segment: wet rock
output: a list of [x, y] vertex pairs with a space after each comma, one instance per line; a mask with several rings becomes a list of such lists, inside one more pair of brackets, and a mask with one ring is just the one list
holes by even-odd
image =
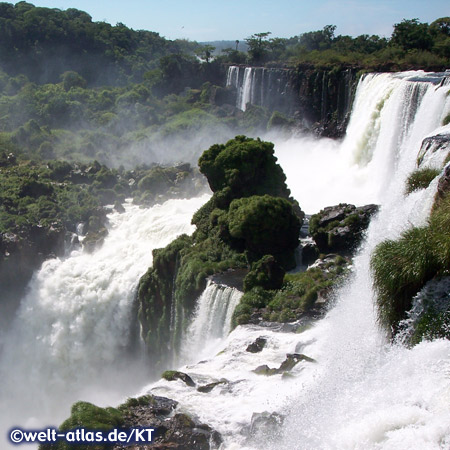
[[108, 230], [104, 227], [96, 231], [88, 231], [88, 232], [82, 242], [83, 248], [86, 252], [91, 253], [96, 249], [102, 246], [106, 237], [108, 234]]
[[246, 349], [247, 352], [254, 353], [258, 353], [262, 351], [265, 346], [267, 342], [267, 339], [263, 337], [258, 337], [253, 343], [249, 344], [247, 348]]
[[221, 385], [227, 384], [229, 382], [225, 379], [221, 379], [220, 381], [210, 383], [206, 385], [200, 386], [197, 389], [197, 391], [204, 393], [208, 393], [212, 391], [216, 386]]
[[447, 165], [445, 169], [443, 174], [439, 180], [438, 184], [437, 191], [435, 198], [435, 203], [434, 207], [439, 206], [440, 202], [449, 191], [450, 193], [450, 165]]
[[278, 369], [272, 368], [266, 365], [262, 365], [257, 367], [254, 371], [257, 374], [261, 375], [270, 376], [278, 374], [283, 374], [292, 370], [300, 361], [315, 362], [315, 360], [305, 355], [301, 354], [294, 353], [292, 354], [287, 354], [285, 359]]
[[274, 375], [279, 373], [277, 369], [271, 368], [267, 365], [260, 365], [262, 366], [258, 366], [254, 371], [256, 374], [260, 375], [264, 375], [269, 376]]
[[182, 380], [187, 386], [193, 387], [197, 386], [190, 376], [185, 373], [179, 371], [175, 371], [169, 370], [167, 371], [166, 371], [162, 374], [162, 378], [166, 379], [168, 381]]
[[362, 239], [363, 233], [367, 228], [370, 222], [371, 217], [378, 211], [379, 207], [373, 204], [360, 207], [345, 203], [334, 206], [327, 207], [311, 217], [310, 224], [310, 233], [317, 245], [319, 251], [323, 253], [338, 252], [346, 254], [353, 252], [357, 247]]
[[114, 204], [114, 209], [119, 213], [124, 213], [125, 211], [125, 209], [120, 201], [116, 200]]
[[308, 243], [303, 244], [301, 250], [302, 260], [301, 260], [303, 265], [308, 265], [315, 261], [319, 256], [320, 252], [319, 253], [319, 249], [316, 244], [312, 242], [308, 242]]
[[128, 400], [125, 406], [122, 410], [124, 413], [124, 422], [123, 426], [126, 428], [137, 427], [149, 427], [154, 429], [152, 443], [144, 446], [142, 444], [124, 445], [118, 444], [113, 447], [113, 450], [122, 450], [161, 449], [189, 450], [194, 449], [205, 450], [218, 449], [222, 442], [221, 435], [209, 426], [201, 423], [186, 414], [178, 413], [174, 413], [178, 404], [176, 401], [163, 397], [148, 395], [143, 397]]
[[294, 354], [287, 354], [286, 357], [285, 361], [280, 365], [279, 372], [290, 371], [298, 362], [302, 361], [313, 362], [317, 362], [313, 359], [303, 354], [292, 353]]

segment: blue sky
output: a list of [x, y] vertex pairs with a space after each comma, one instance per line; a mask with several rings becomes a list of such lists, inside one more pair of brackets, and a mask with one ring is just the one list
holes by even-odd
[[95, 21], [105, 21], [114, 25], [120, 21], [132, 29], [143, 29], [158, 32], [161, 36], [171, 39], [182, 38], [199, 41], [222, 40], [241, 40], [255, 33], [270, 31], [273, 37], [290, 37], [309, 31], [318, 30], [329, 24], [337, 26], [336, 34], [346, 34], [354, 36], [361, 34], [375, 34], [388, 37], [392, 34], [392, 25], [404, 19], [418, 18], [422, 22], [431, 22], [439, 17], [450, 16], [450, 0], [260, 0], [224, 0], [219, 2], [203, 0], [61, 0], [27, 0], [34, 5], [63, 9], [75, 8], [88, 12]]

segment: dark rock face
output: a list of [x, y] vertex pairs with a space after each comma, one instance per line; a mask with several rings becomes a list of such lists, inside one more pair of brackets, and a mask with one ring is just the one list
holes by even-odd
[[450, 165], [447, 165], [445, 169], [443, 174], [439, 180], [438, 185], [437, 192], [435, 198], [435, 206], [433, 207], [439, 206], [440, 202], [449, 191], [450, 193]]
[[[251, 76], [252, 86], [250, 93], [249, 104], [266, 107], [269, 112], [278, 111], [292, 118], [304, 128], [315, 132], [320, 135], [331, 137], [340, 137], [344, 135], [350, 114], [351, 106], [357, 83], [357, 69], [338, 66], [327, 69], [320, 69], [307, 64], [303, 64], [294, 69], [253, 67]], [[244, 107], [239, 102], [243, 86], [246, 67], [242, 66], [229, 68], [235, 74], [228, 79], [229, 87], [236, 99], [234, 103], [239, 107]]]
[[33, 273], [44, 261], [50, 257], [63, 255], [65, 246], [65, 229], [58, 222], [49, 227], [33, 226], [28, 230], [24, 230], [19, 234], [8, 232], [0, 234], [0, 284], [2, 288], [1, 296], [2, 300], [0, 303], [1, 312], [0, 316], [6, 319], [12, 315], [25, 291], [27, 285], [31, 278]]
[[208, 393], [212, 391], [215, 387], [221, 385], [225, 385], [229, 383], [226, 379], [221, 379], [221, 380], [207, 384], [208, 385], [201, 386], [197, 388], [197, 391], [204, 393]]
[[324, 253], [337, 252], [348, 254], [355, 250], [362, 238], [363, 233], [367, 228], [370, 222], [371, 217], [377, 212], [379, 207], [376, 205], [368, 205], [360, 207], [356, 207], [350, 204], [340, 204], [336, 206], [327, 207], [311, 217], [310, 224], [310, 232], [320, 251]]
[[248, 352], [253, 353], [257, 353], [261, 352], [264, 348], [267, 342], [267, 339], [263, 337], [258, 337], [253, 343], [249, 344], [246, 350]]
[[196, 386], [195, 383], [190, 376], [185, 373], [177, 371], [173, 371], [169, 370], [167, 371], [166, 371], [162, 374], [162, 378], [166, 379], [168, 381], [182, 380], [187, 386], [194, 387]]
[[165, 397], [149, 396], [149, 400], [144, 405], [142, 401], [137, 405], [128, 407], [124, 416], [124, 427], [148, 427], [154, 429], [152, 443], [144, 446], [140, 444], [125, 446], [119, 444], [114, 446], [112, 450], [139, 450], [145, 447], [147, 449], [161, 449], [190, 450], [194, 449], [203, 450], [207, 450], [218, 448], [222, 441], [220, 434], [207, 425], [198, 422], [194, 420], [186, 414], [175, 413], [178, 403]]
[[254, 371], [257, 374], [261, 375], [270, 376], [279, 374], [283, 374], [290, 371], [301, 361], [311, 362], [313, 363], [317, 361], [305, 355], [301, 354], [293, 353], [295, 354], [287, 354], [285, 359], [278, 369], [270, 368], [266, 365], [262, 365], [257, 367]]

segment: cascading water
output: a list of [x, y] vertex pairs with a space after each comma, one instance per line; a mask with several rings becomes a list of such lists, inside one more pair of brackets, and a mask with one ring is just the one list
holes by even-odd
[[[324, 140], [294, 139], [275, 147], [277, 156], [286, 173], [293, 195], [307, 212], [315, 212], [324, 206], [344, 202], [362, 204], [373, 202], [381, 204], [381, 210], [369, 227], [367, 238], [354, 262], [354, 273], [349, 283], [337, 293], [336, 304], [324, 318], [300, 334], [287, 333], [281, 328], [267, 328], [250, 325], [237, 327], [223, 344], [221, 352], [196, 364], [182, 367], [199, 385], [217, 382], [214, 388], [208, 395], [186, 386], [181, 382], [173, 383], [162, 380], [144, 390], [176, 399], [190, 412], [222, 433], [226, 449], [384, 449], [445, 449], [450, 447], [450, 342], [445, 340], [425, 341], [412, 348], [389, 343], [377, 324], [369, 265], [373, 248], [383, 240], [398, 238], [408, 227], [425, 225], [433, 201], [437, 179], [427, 189], [404, 196], [406, 176], [415, 168], [422, 141], [438, 133], [449, 133], [450, 127], [439, 128], [450, 109], [448, 86], [439, 82], [443, 76], [428, 76], [420, 71], [408, 73], [368, 75], [360, 82], [346, 138], [340, 143]], [[254, 371], [260, 364], [275, 368], [292, 352], [303, 353], [317, 362], [304, 361], [293, 368], [290, 377], [257, 375]], [[260, 428], [251, 424], [253, 413], [280, 412], [285, 418], [283, 428], [272, 427], [270, 419]], [[268, 344], [259, 354], [248, 353], [245, 347], [258, 337], [264, 337]], [[429, 166], [440, 167], [449, 147], [443, 152], [436, 149], [431, 158], [424, 158]]]
[[290, 72], [286, 69], [269, 69], [261, 67], [249, 67], [229, 66], [227, 75], [226, 86], [236, 89], [237, 94], [236, 105], [237, 108], [245, 111], [248, 104], [263, 106], [271, 110], [277, 110], [287, 113], [291, 111], [293, 103], [294, 95], [290, 80]]
[[[113, 213], [109, 215], [110, 231], [102, 247], [91, 254], [75, 250], [70, 256], [46, 261], [30, 282], [28, 295], [23, 299], [14, 324], [4, 343], [0, 368], [1, 378], [0, 395], [9, 408], [2, 408], [1, 428], [16, 425], [24, 427], [58, 424], [68, 413], [72, 402], [82, 399], [106, 405], [117, 402], [146, 380], [151, 372], [151, 363], [139, 364], [139, 358], [132, 356], [131, 337], [135, 290], [140, 277], [152, 263], [152, 250], [168, 244], [181, 233], [192, 233], [191, 216], [209, 198], [206, 196], [188, 200], [172, 200], [147, 210], [128, 203], [123, 214]], [[129, 371], [131, 360], [135, 370]]]
[[196, 309], [194, 313], [194, 317], [183, 338], [182, 348], [180, 356], [182, 360], [187, 361], [194, 362], [203, 355], [208, 356], [213, 353], [216, 348], [221, 345], [230, 332], [232, 316], [235, 308], [239, 303], [242, 293], [234, 288], [214, 283], [210, 281], [198, 301]]
[[[294, 197], [306, 213], [314, 213], [323, 207], [344, 202], [360, 205], [370, 203], [380, 203], [389, 192], [388, 187], [393, 180], [403, 179], [405, 175], [414, 169], [422, 141], [426, 136], [443, 131], [438, 128], [450, 108], [450, 98], [447, 94], [448, 87], [435, 84], [437, 78], [433, 76], [428, 77], [422, 72], [407, 72], [394, 74], [368, 74], [359, 83], [346, 136], [341, 143], [328, 139], [316, 139], [309, 137], [292, 138], [286, 141], [274, 138], [276, 155], [287, 177], [287, 183]], [[443, 161], [441, 152], [432, 164], [437, 166]], [[399, 164], [401, 156], [406, 152], [410, 155]], [[410, 81], [419, 77], [420, 81]]]

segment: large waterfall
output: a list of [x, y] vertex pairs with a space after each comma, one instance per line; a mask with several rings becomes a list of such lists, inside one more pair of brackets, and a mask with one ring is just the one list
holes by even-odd
[[[326, 205], [349, 201], [360, 204], [375, 202], [382, 204], [380, 212], [370, 225], [367, 238], [354, 262], [354, 276], [337, 294], [336, 304], [323, 319], [299, 334], [285, 332], [283, 327], [240, 326], [231, 333], [219, 353], [183, 368], [198, 384], [219, 383], [209, 394], [202, 393], [181, 383], [172, 383], [162, 380], [143, 390], [175, 398], [188, 410], [223, 433], [226, 449], [309, 449], [368, 449], [399, 450], [445, 449], [450, 447], [450, 342], [445, 340], [426, 341], [412, 348], [389, 343], [377, 324], [369, 266], [370, 256], [375, 246], [386, 238], [396, 238], [411, 225], [425, 225], [433, 201], [437, 179], [427, 189], [404, 196], [406, 176], [417, 166], [417, 156], [427, 148], [432, 150], [432, 136], [450, 134], [450, 126], [441, 127], [442, 120], [450, 111], [449, 86], [442, 76], [436, 77], [419, 72], [368, 75], [360, 82], [346, 138], [340, 143], [322, 139], [300, 138], [277, 144], [277, 156], [288, 176], [288, 184], [306, 212], [314, 212]], [[292, 370], [290, 377], [257, 375], [253, 370], [263, 364], [275, 369], [293, 352], [306, 354], [317, 362], [303, 361]], [[424, 164], [440, 168], [449, 149], [448, 143], [446, 150], [421, 158]], [[262, 353], [253, 354], [245, 350], [259, 336], [268, 341]], [[270, 417], [258, 426], [258, 413]], [[274, 425], [283, 416], [285, 421], [281, 428]]]
[[[15, 322], [4, 343], [0, 369], [1, 377], [0, 396], [9, 406], [1, 411], [2, 444], [6, 435], [3, 428], [18, 425], [25, 427], [59, 424], [69, 413], [71, 403], [81, 399], [103, 404], [118, 402], [127, 393], [132, 394], [151, 372], [151, 363], [139, 364], [138, 356], [126, 358], [132, 351], [133, 338], [130, 334], [133, 324], [134, 295], [139, 278], [152, 263], [152, 249], [166, 245], [180, 234], [192, 232], [191, 216], [209, 197], [187, 200], [172, 200], [147, 210], [128, 203], [123, 214], [113, 213], [109, 215], [110, 231], [102, 248], [91, 254], [76, 249], [70, 256], [46, 261], [30, 283], [27, 296], [23, 299]], [[130, 370], [130, 360], [133, 361], [134, 370]]]
[[[178, 381], [160, 380], [147, 386], [151, 362], [141, 359], [131, 334], [136, 283], [152, 261], [152, 249], [164, 246], [181, 233], [191, 233], [190, 217], [208, 199], [174, 200], [150, 209], [141, 209], [129, 203], [124, 214], [110, 213], [110, 232], [102, 248], [89, 255], [77, 250], [65, 258], [48, 260], [34, 276], [2, 349], [0, 395], [7, 408], [1, 409], [2, 447], [6, 429], [14, 425], [30, 428], [59, 424], [68, 415], [71, 402], [82, 399], [102, 405], [118, 404], [126, 395], [149, 392], [179, 400], [181, 408], [218, 430], [224, 438], [224, 449], [312, 449], [429, 450], [450, 448], [450, 341], [426, 341], [412, 348], [389, 344], [377, 325], [368, 263], [373, 248], [384, 239], [395, 238], [412, 225], [424, 225], [431, 207], [437, 182], [436, 178], [427, 189], [405, 196], [404, 183], [407, 175], [416, 167], [418, 154], [423, 164], [438, 167], [447, 155], [434, 144], [436, 134], [450, 134], [450, 126], [440, 127], [450, 108], [449, 86], [442, 74], [408, 73], [367, 75], [360, 81], [346, 137], [342, 142], [308, 137], [276, 142], [276, 155], [287, 176], [288, 185], [301, 206], [308, 214], [338, 202], [379, 203], [381, 207], [355, 260], [352, 280], [338, 292], [335, 305], [321, 321], [303, 326], [301, 333], [293, 333], [288, 325], [239, 326], [229, 334], [231, 315], [241, 295], [238, 291], [211, 283], [200, 298], [193, 319], [184, 336], [185, 366], [181, 367], [199, 386], [215, 383], [207, 394]], [[261, 364], [277, 369], [290, 353], [301, 353], [311, 358], [299, 362], [287, 377], [279, 374], [267, 376], [253, 372]], [[263, 351], [254, 354], [245, 349], [259, 337], [267, 341]], [[258, 427], [255, 414], [277, 413]], [[246, 73], [242, 68], [230, 76], [229, 85]], [[241, 107], [245, 106], [248, 93], [242, 92]], [[280, 420], [284, 417], [283, 426], [268, 426]]]

